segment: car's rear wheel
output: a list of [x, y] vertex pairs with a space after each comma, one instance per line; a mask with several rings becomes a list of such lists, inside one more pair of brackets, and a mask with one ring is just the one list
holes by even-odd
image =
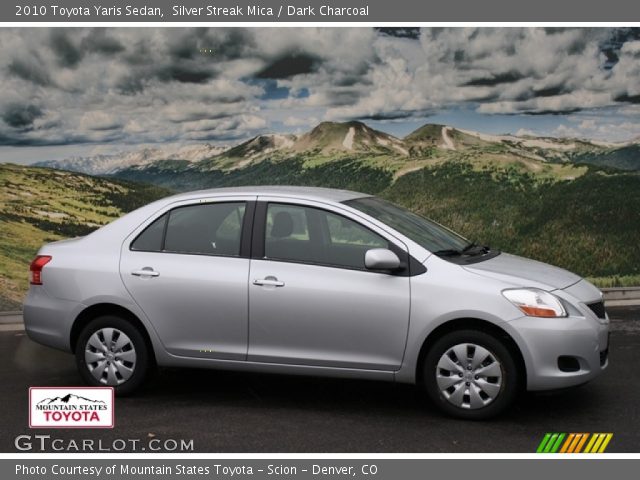
[[512, 404], [517, 394], [519, 382], [518, 370], [513, 355], [503, 343], [492, 335], [477, 330], [462, 330], [448, 333], [437, 340], [427, 353], [423, 371], [424, 385], [429, 396], [440, 409], [453, 416], [468, 419], [486, 419], [499, 414]]
[[114, 388], [116, 394], [121, 395], [130, 394], [140, 386], [146, 377], [150, 365], [149, 350], [141, 333], [136, 327], [126, 320], [118, 316], [106, 315], [94, 319], [85, 326], [78, 338], [75, 351], [77, 367], [85, 382], [94, 386], [110, 386]]

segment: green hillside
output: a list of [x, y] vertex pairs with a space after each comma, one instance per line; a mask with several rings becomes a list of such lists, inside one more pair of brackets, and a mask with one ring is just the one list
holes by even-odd
[[139, 185], [119, 180], [108, 180], [80, 174], [41, 168], [32, 168], [0, 163], [0, 310], [19, 308], [28, 284], [28, 265], [42, 244], [64, 238], [86, 234], [129, 211], [168, 194], [167, 190], [159, 187]]
[[261, 136], [247, 141], [223, 154], [201, 162], [173, 165], [160, 162], [117, 172], [118, 177], [141, 182], [148, 182], [177, 190], [251, 184], [293, 184], [345, 188], [383, 196], [447, 225], [471, 239], [507, 251], [545, 261], [591, 277], [607, 277], [609, 285], [619, 281], [612, 276], [626, 276], [623, 282], [640, 283], [640, 251], [636, 244], [640, 234], [640, 153], [637, 142], [608, 146], [578, 139], [483, 134], [435, 124], [424, 125], [402, 139], [375, 130], [360, 122], [323, 122], [305, 134], [288, 137], [288, 142], [276, 143], [277, 136]]
[[146, 182], [181, 191], [228, 186], [267, 185], [300, 185], [333, 187], [368, 192], [378, 192], [388, 187], [393, 182], [393, 173], [388, 170], [374, 167], [358, 158], [344, 158], [311, 166], [305, 165], [305, 157], [278, 161], [266, 160], [241, 169], [227, 171], [217, 170], [202, 172], [192, 169], [171, 170], [155, 166], [139, 170], [129, 169], [118, 173], [116, 177], [136, 182]]
[[602, 166], [606, 166], [624, 170], [636, 171], [640, 171], [640, 144], [633, 144], [624, 147], [607, 149], [600, 152], [589, 151], [576, 153], [571, 159], [575, 162], [582, 162]]
[[407, 174], [383, 192], [383, 196], [446, 225], [471, 239], [507, 251], [519, 254], [563, 267], [585, 276], [637, 275], [640, 271], [640, 250], [636, 247], [640, 232], [640, 176], [606, 172], [593, 168], [574, 180], [539, 179], [535, 174], [523, 172], [513, 168], [487, 168], [478, 172], [470, 163], [455, 162]]
[[341, 188], [380, 195], [453, 228], [473, 241], [554, 264], [588, 277], [600, 277], [599, 285], [640, 284], [640, 183], [638, 143], [606, 148], [583, 140], [485, 135], [441, 125], [425, 125], [402, 139], [372, 129], [360, 122], [333, 123], [324, 122], [303, 135], [263, 134], [201, 161], [162, 160], [117, 171], [112, 177], [102, 178], [56, 170], [0, 165], [0, 288], [0, 309], [17, 306], [27, 286], [27, 265], [42, 243], [70, 236], [83, 235], [134, 208], [174, 191], [241, 185], [305, 185]]
[[476, 146], [462, 152], [450, 152], [427, 159], [402, 163], [387, 160], [387, 165], [377, 156], [355, 155], [328, 162], [313, 162], [311, 158], [303, 155], [284, 160], [279, 158], [267, 159], [240, 169], [199, 172], [194, 169], [179, 172], [157, 168], [123, 171], [118, 174], [129, 180], [150, 182], [180, 190], [239, 185], [281, 184], [321, 186], [343, 188], [380, 195], [451, 227], [467, 237], [505, 251], [523, 255], [561, 266], [585, 276], [640, 275], [640, 251], [637, 247], [637, 240], [640, 236], [640, 175], [592, 166], [539, 162], [531, 159], [488, 150]]

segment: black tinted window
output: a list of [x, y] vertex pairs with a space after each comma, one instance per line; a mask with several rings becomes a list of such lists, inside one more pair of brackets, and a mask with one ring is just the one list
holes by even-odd
[[308, 224], [309, 209], [302, 207], [290, 205], [269, 204], [267, 214], [265, 254], [268, 258], [318, 263], [322, 261], [322, 253], [310, 240]]
[[265, 257], [275, 259], [352, 268], [364, 268], [364, 259], [366, 251], [373, 248], [388, 248], [389, 244], [385, 239], [363, 226], [345, 217], [324, 210], [308, 207], [279, 204], [268, 204], [265, 245]]
[[388, 242], [367, 228], [359, 224], [344, 217], [327, 212], [326, 216], [331, 244], [334, 245], [351, 246], [352, 247], [363, 246], [371, 248], [388, 248]]
[[349, 206], [355, 208], [395, 229], [426, 249], [432, 252], [451, 250], [461, 250], [469, 245], [469, 241], [445, 227], [431, 220], [424, 218], [384, 200], [374, 197], [366, 197], [343, 202]]
[[245, 209], [245, 202], [236, 203], [203, 204], [177, 208], [170, 212], [165, 241], [164, 250], [170, 252], [235, 256], [240, 255], [240, 244], [242, 225]]
[[131, 247], [132, 250], [147, 251], [160, 251], [162, 248], [162, 241], [167, 214], [165, 214], [155, 221], [149, 226], [132, 242]]

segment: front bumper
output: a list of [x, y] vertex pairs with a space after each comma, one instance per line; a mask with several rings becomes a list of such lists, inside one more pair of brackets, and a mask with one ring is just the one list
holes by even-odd
[[[519, 346], [523, 356], [527, 372], [527, 389], [534, 391], [561, 389], [586, 383], [594, 378], [608, 367], [608, 340], [609, 324], [607, 319], [599, 319], [585, 312], [585, 316], [571, 316], [564, 318], [546, 318], [522, 317], [502, 324]], [[564, 371], [559, 362], [560, 357], [573, 359], [571, 371]]]

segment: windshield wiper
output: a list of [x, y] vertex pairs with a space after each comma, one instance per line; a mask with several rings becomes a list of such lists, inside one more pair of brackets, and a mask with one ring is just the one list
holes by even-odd
[[434, 255], [441, 256], [457, 256], [462, 255], [462, 252], [458, 250], [454, 249], [443, 249], [434, 252], [433, 251]]
[[490, 246], [484, 246], [480, 245], [473, 243], [470, 243], [461, 250], [453, 249], [444, 249], [433, 252], [436, 256], [463, 256], [461, 255], [469, 256], [484, 255], [490, 251]]
[[488, 246], [479, 245], [471, 241], [461, 252], [462, 254], [471, 255], [479, 255], [488, 253], [490, 251], [490, 247]]

